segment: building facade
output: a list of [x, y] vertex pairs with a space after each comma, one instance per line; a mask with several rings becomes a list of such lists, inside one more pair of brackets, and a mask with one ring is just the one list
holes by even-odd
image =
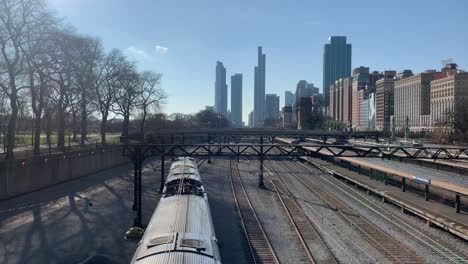
[[351, 125], [353, 130], [360, 130], [364, 125], [362, 120], [362, 116], [369, 113], [363, 113], [362, 109], [365, 104], [364, 99], [365, 99], [364, 95], [364, 91], [366, 88], [369, 81], [369, 68], [361, 66], [362, 67], [357, 68], [353, 70], [352, 87], [352, 119], [351, 117], [352, 123]]
[[394, 108], [395, 130], [398, 131], [406, 131], [406, 123], [408, 123], [408, 127], [410, 131], [419, 131], [431, 129], [430, 128], [421, 124], [421, 116], [430, 114], [431, 91], [431, 82], [436, 72], [432, 70], [421, 73], [417, 75], [413, 75], [408, 71], [404, 74], [398, 74], [394, 84]]
[[236, 75], [231, 76], [231, 121], [233, 126], [236, 127], [242, 127], [242, 74], [234, 74]]
[[444, 68], [441, 73], [436, 74], [431, 82], [431, 97], [430, 101], [431, 117], [431, 123], [433, 127], [443, 127], [452, 130], [454, 127], [454, 123], [467, 122], [460, 119], [462, 118], [466, 119], [465, 113], [466, 111], [464, 108], [468, 107], [468, 73], [459, 71], [456, 64], [450, 63]]
[[285, 102], [284, 106], [293, 106], [295, 99], [295, 94], [290, 91], [285, 91]]
[[283, 122], [282, 127], [285, 128], [291, 128], [292, 126], [292, 121], [293, 123], [292, 117], [293, 115], [292, 106], [285, 106], [283, 107], [282, 116], [282, 120]]
[[394, 115], [394, 83], [396, 75], [396, 71], [383, 71], [383, 79], [377, 80], [376, 85], [375, 112], [376, 110], [375, 119], [375, 128], [379, 131], [390, 132], [390, 117]]
[[248, 127], [254, 127], [254, 113], [252, 110], [248, 115]]
[[266, 94], [266, 99], [265, 106], [266, 110], [265, 115], [265, 119], [279, 119], [279, 96], [275, 94]]
[[258, 65], [254, 69], [254, 127], [261, 127], [265, 118], [265, 87], [266, 59], [266, 55], [262, 53], [262, 48], [260, 45], [258, 48]]
[[226, 68], [224, 67], [222, 62], [218, 61], [217, 62], [216, 69], [215, 90], [215, 101], [214, 108], [215, 112], [216, 112], [223, 115], [227, 118], [227, 94], [226, 73]]
[[328, 39], [330, 43], [324, 45], [323, 60], [323, 83], [325, 107], [328, 111], [330, 99], [329, 100], [330, 93], [329, 89], [331, 84], [334, 84], [335, 81], [341, 78], [351, 77], [351, 58], [352, 48], [351, 44], [348, 44], [345, 36], [332, 36]]

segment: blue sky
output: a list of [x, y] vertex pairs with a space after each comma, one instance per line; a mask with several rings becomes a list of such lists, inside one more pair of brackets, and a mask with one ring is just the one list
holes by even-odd
[[234, 0], [230, 1], [218, 0], [170, 0], [164, 1], [146, 0], [49, 0], [50, 5], [56, 12], [81, 33], [101, 38], [106, 49], [120, 48], [133, 60], [137, 61], [139, 69], [156, 71], [163, 74], [162, 85], [169, 97], [164, 108], [165, 113], [194, 113], [214, 103], [214, 82], [216, 60], [222, 61], [227, 69], [227, 79], [230, 86], [230, 76], [236, 73], [243, 73], [243, 119], [247, 122], [247, 115], [253, 108], [253, 70], [256, 63], [257, 46], [262, 45], [266, 54], [266, 92], [279, 94], [283, 105], [285, 90], [294, 90], [297, 82], [303, 78], [322, 89], [322, 66], [323, 46], [331, 35], [345, 35], [353, 46], [352, 68], [363, 65], [379, 71], [387, 69], [395, 70], [410, 69], [414, 72], [441, 68], [441, 60], [451, 58], [463, 69], [468, 70], [468, 1], [461, 0], [387, 1], [318, 1]]

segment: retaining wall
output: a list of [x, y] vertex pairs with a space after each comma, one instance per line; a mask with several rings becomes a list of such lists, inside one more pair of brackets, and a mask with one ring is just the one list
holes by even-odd
[[0, 199], [4, 199], [37, 190], [63, 182], [71, 180], [130, 162], [128, 157], [121, 157], [122, 149], [119, 145], [110, 147], [105, 147], [89, 150], [55, 154], [44, 156], [19, 159], [12, 161], [0, 161]]

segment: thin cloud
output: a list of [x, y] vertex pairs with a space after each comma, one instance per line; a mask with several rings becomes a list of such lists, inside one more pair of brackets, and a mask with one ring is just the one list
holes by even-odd
[[126, 48], [126, 50], [129, 54], [138, 58], [142, 58], [145, 59], [149, 57], [147, 53], [143, 50], [137, 48], [133, 46], [129, 46], [131, 47]]
[[163, 46], [157, 45], [155, 47], [156, 52], [160, 54], [166, 54], [168, 52], [168, 48]]

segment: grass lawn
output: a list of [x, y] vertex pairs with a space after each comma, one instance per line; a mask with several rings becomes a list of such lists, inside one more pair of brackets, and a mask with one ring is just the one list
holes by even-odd
[[[16, 135], [15, 148], [28, 148], [32, 147], [33, 143], [32, 144], [33, 134], [20, 134]], [[121, 133], [110, 133], [106, 134], [106, 144], [118, 144], [120, 141], [119, 137]], [[92, 142], [100, 142], [101, 135], [98, 133], [92, 133], [88, 135], [88, 140]], [[40, 145], [47, 145], [47, 138], [45, 133], [42, 133], [40, 137]], [[52, 145], [57, 144], [58, 140], [58, 134], [51, 134], [51, 141]], [[69, 138], [67, 133], [65, 136], [65, 145], [68, 145]], [[0, 149], [3, 149], [3, 138], [0, 144]], [[80, 137], [78, 134], [78, 142]]]

